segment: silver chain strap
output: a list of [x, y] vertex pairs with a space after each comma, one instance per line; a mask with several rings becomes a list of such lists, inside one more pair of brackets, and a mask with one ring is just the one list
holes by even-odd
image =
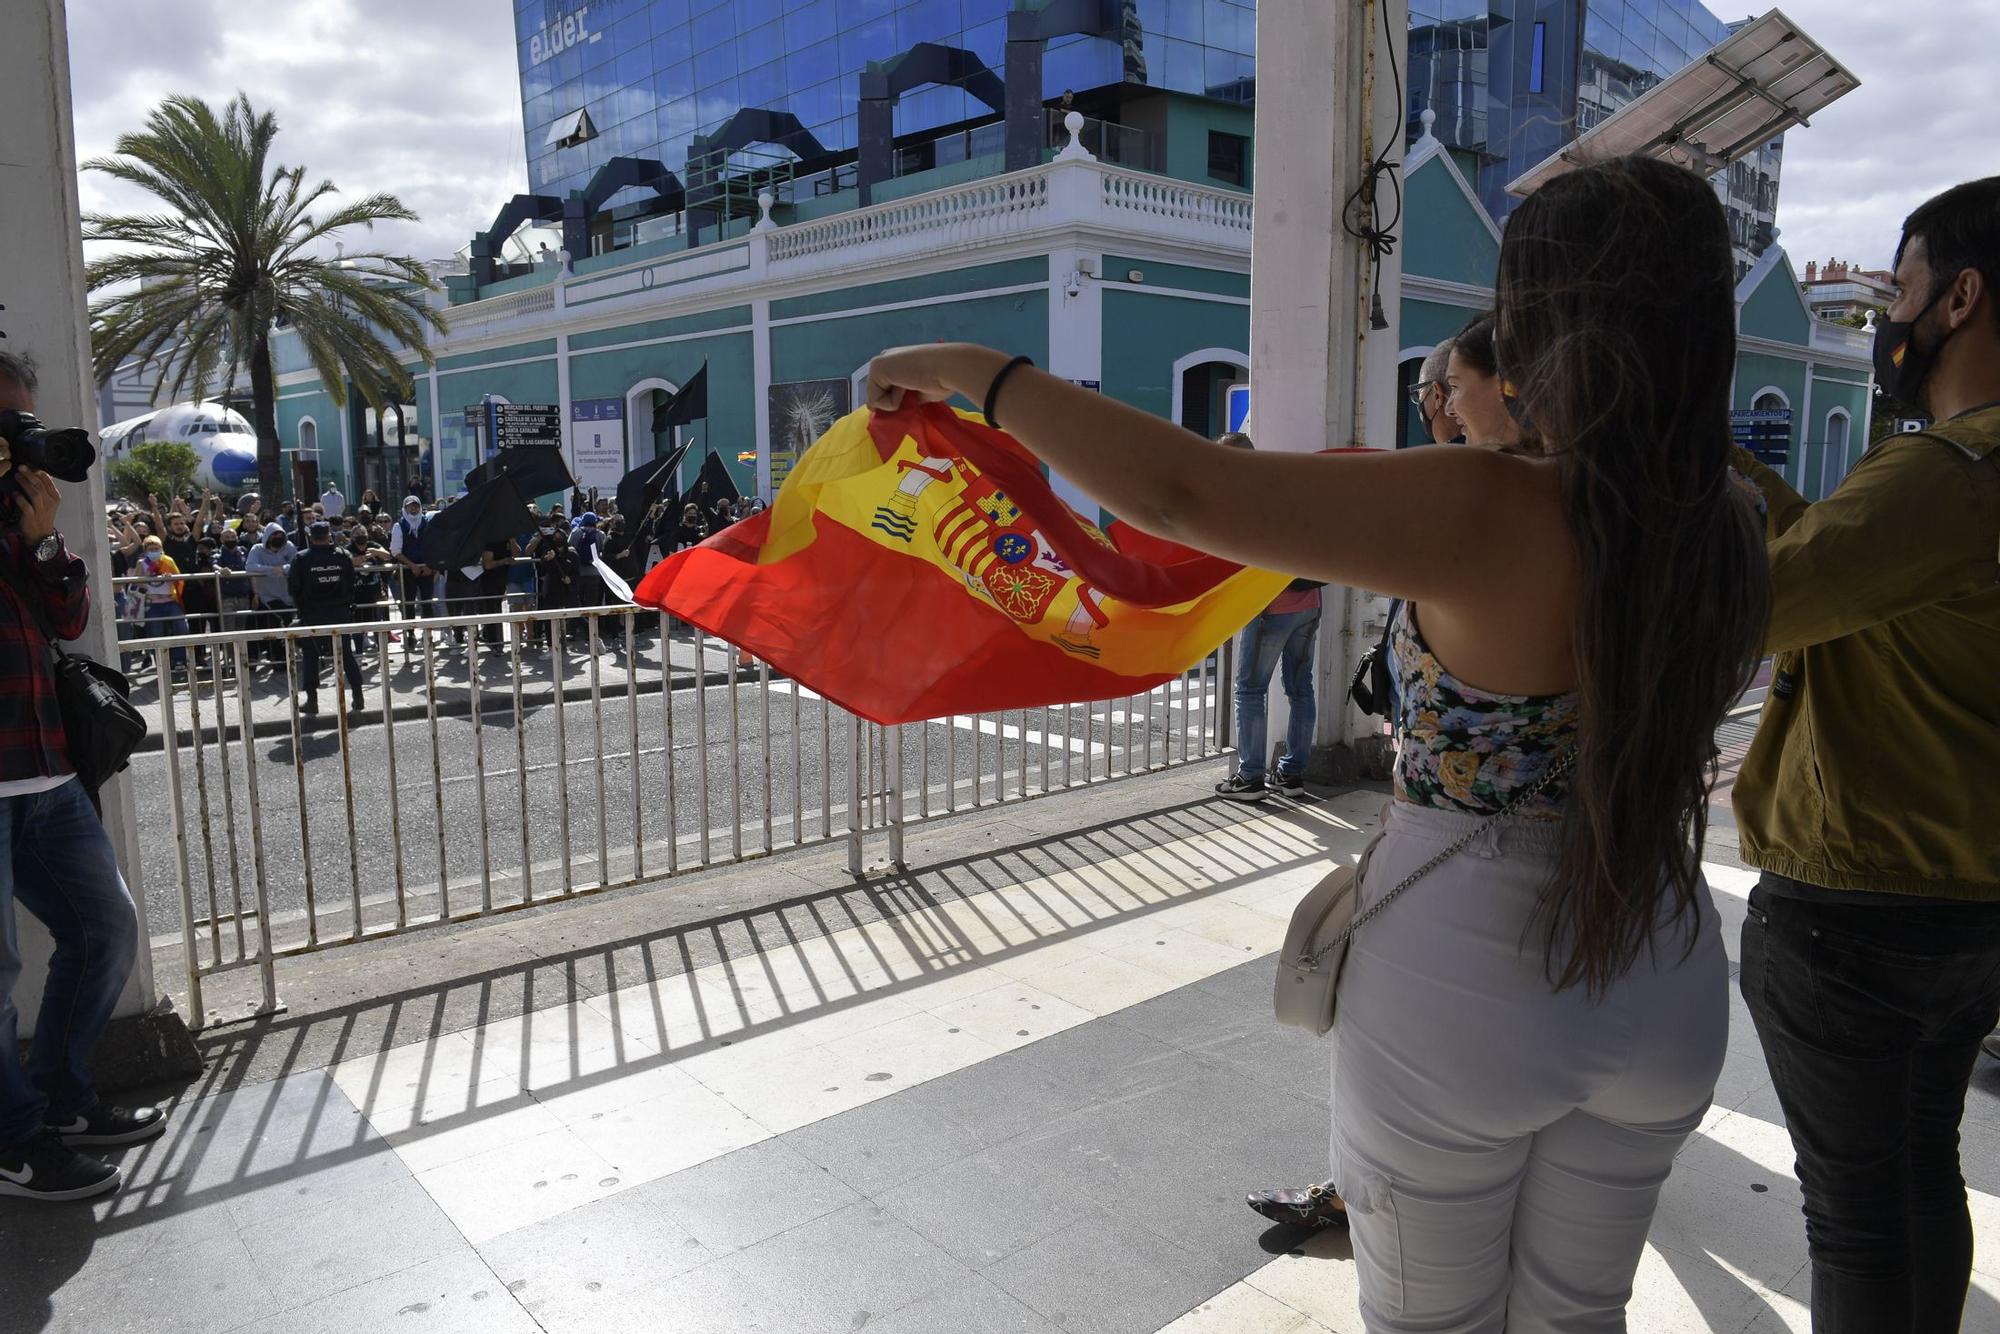
[[[1374, 904], [1357, 916], [1337, 938], [1316, 952], [1302, 956], [1295, 966], [1301, 972], [1315, 970], [1321, 959], [1347, 942], [1358, 929], [1414, 884], [1463, 850], [1481, 835], [1517, 813], [1520, 807], [1572, 767], [1576, 752], [1571, 748], [1563, 753], [1536, 781], [1513, 796], [1499, 811], [1476, 826], [1420, 867], [1409, 874]], [[1358, 895], [1361, 886], [1358, 875], [1350, 890]]]

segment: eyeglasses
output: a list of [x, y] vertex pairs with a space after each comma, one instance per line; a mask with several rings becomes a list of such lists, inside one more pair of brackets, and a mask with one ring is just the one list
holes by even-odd
[[1418, 380], [1410, 389], [1408, 393], [1408, 399], [1411, 404], [1419, 408], [1423, 407], [1423, 401], [1430, 389], [1437, 386], [1440, 382], [1435, 380]]

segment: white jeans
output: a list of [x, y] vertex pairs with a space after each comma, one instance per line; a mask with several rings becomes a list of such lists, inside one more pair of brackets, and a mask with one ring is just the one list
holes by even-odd
[[[1347, 1202], [1365, 1326], [1373, 1334], [1526, 1334], [1619, 1331], [1659, 1194], [1675, 1156], [1709, 1105], [1726, 1046], [1728, 970], [1719, 925], [1705, 885], [1691, 953], [1687, 924], [1665, 926], [1627, 974], [1595, 1003], [1580, 988], [1551, 992], [1540, 931], [1528, 919], [1551, 868], [1556, 830], [1511, 820], [1429, 874], [1356, 934], [1341, 982], [1333, 1064], [1333, 1178]], [[1479, 820], [1398, 802], [1361, 892], [1363, 909]]]

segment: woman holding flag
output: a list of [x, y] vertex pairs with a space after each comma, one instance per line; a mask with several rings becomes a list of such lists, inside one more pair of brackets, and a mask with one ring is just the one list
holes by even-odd
[[1541, 457], [1457, 447], [1331, 455], [1235, 452], [991, 349], [945, 344], [894, 349], [870, 366], [870, 407], [885, 413], [960, 396], [1135, 529], [1240, 563], [1404, 598], [1394, 638], [1399, 703], [1396, 802], [1360, 888], [1357, 916], [1417, 875], [1408, 903], [1390, 904], [1355, 933], [1341, 978], [1333, 1058], [1333, 1175], [1348, 1198], [1364, 1320], [1369, 1330], [1619, 1328], [1662, 1183], [1710, 1101], [1726, 1043], [1728, 966], [1699, 862], [1718, 722], [1759, 652], [1769, 601], [1761, 528], [1728, 479], [1735, 276], [1724, 215], [1707, 183], [1675, 165], [1627, 157], [1579, 168], [1539, 188], [1509, 218], [1499, 265], [1496, 351], [1507, 403], [1545, 442]]

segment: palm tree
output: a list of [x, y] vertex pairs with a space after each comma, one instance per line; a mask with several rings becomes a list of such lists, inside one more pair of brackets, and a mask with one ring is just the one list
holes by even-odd
[[247, 366], [258, 445], [258, 487], [269, 498], [283, 494], [271, 338], [281, 325], [295, 329], [328, 394], [344, 406], [349, 382], [378, 413], [409, 398], [412, 385], [396, 348], [434, 365], [426, 334], [446, 326], [424, 297], [437, 286], [415, 259], [374, 250], [328, 257], [326, 244], [339, 230], [384, 221], [415, 221], [415, 215], [391, 194], [375, 194], [333, 207], [317, 219], [309, 210], [336, 190], [329, 180], [304, 188], [305, 168], [269, 164], [278, 121], [239, 94], [221, 116], [199, 97], [172, 95], [150, 113], [143, 131], [120, 137], [113, 156], [93, 159], [84, 166], [149, 191], [167, 207], [161, 214], [86, 215], [83, 238], [121, 247], [87, 265], [94, 369], [102, 383], [130, 356], [164, 365], [159, 390], [202, 399], [218, 379], [229, 392]]

